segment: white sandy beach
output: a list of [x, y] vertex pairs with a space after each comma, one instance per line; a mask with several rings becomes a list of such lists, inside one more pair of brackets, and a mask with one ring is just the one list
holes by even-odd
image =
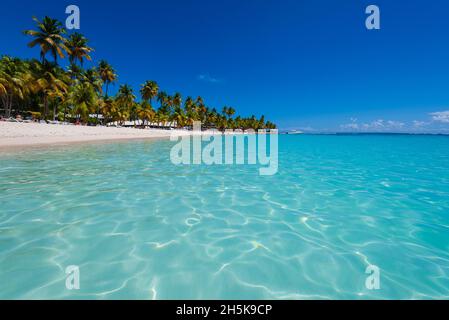
[[127, 128], [105, 127], [76, 126], [72, 125], [47, 124], [31, 123], [20, 123], [0, 121], [0, 147], [14, 147], [38, 145], [85, 142], [108, 140], [141, 139], [168, 138], [173, 134], [180, 136], [192, 134], [192, 131], [182, 130], [143, 129]]

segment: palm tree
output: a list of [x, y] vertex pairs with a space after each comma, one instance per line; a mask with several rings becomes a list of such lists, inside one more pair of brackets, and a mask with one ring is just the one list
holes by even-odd
[[185, 114], [183, 110], [180, 106], [174, 106], [174, 110], [170, 120], [173, 122], [176, 122], [176, 126], [179, 128], [181, 128], [185, 126], [186, 122], [186, 118]]
[[82, 67], [83, 65], [84, 59], [91, 61], [90, 55], [88, 54], [94, 50], [88, 46], [88, 40], [84, 36], [79, 33], [75, 33], [70, 35], [66, 42], [66, 45], [69, 50], [69, 60], [71, 64], [75, 64], [77, 60]]
[[182, 98], [181, 94], [177, 92], [177, 94], [176, 92], [172, 99], [172, 103], [174, 107], [179, 108], [181, 107], [182, 102]]
[[157, 96], [157, 100], [159, 103], [161, 108], [162, 107], [165, 105], [166, 105], [168, 98], [168, 94], [164, 91], [160, 91]]
[[26, 88], [25, 84], [24, 65], [22, 61], [18, 59], [14, 59], [6, 56], [0, 60], [0, 96], [5, 109], [5, 116], [10, 118], [13, 103], [15, 99], [23, 99], [24, 95], [23, 94]]
[[100, 110], [104, 117], [104, 123], [106, 124], [115, 117], [115, 116], [117, 112], [117, 106], [115, 100], [110, 98], [105, 98], [99, 102]]
[[86, 121], [88, 120], [89, 114], [92, 110], [96, 110], [99, 101], [94, 88], [90, 83], [86, 82], [81, 82], [74, 87], [70, 94], [70, 102], [73, 107], [72, 113], [79, 119]]
[[235, 109], [234, 109], [231, 107], [225, 107], [227, 106], [223, 107], [222, 112], [222, 113], [228, 117], [228, 120], [230, 120], [235, 113]]
[[101, 95], [103, 91], [102, 86], [103, 86], [103, 82], [96, 68], [94, 67], [84, 71], [81, 76], [82, 76], [81, 80], [84, 81], [88, 82], [93, 86], [95, 90], [98, 95]]
[[108, 96], [108, 89], [109, 85], [117, 80], [117, 75], [115, 71], [111, 65], [106, 61], [105, 60], [101, 60], [99, 64], [99, 66], [98, 71], [101, 79], [106, 86], [105, 94], [105, 98], [109, 97]]
[[140, 104], [140, 108], [138, 108], [137, 114], [138, 116], [142, 121], [143, 126], [145, 126], [145, 120], [147, 123], [154, 120], [155, 114], [154, 110], [150, 104], [146, 101], [144, 101]]
[[261, 129], [265, 129], [265, 117], [263, 114], [257, 124], [257, 128], [258, 130]]
[[156, 97], [157, 96], [159, 91], [159, 87], [157, 83], [154, 81], [147, 80], [141, 87], [140, 92], [143, 100], [145, 101], [149, 101], [150, 105], [152, 103], [152, 99]]
[[136, 97], [133, 93], [132, 89], [129, 85], [125, 84], [120, 86], [116, 99], [119, 109], [121, 116], [121, 121], [124, 121], [125, 114], [128, 114], [128, 118], [130, 113], [132, 107], [133, 107]]
[[165, 92], [161, 90], [158, 94], [157, 99], [160, 105], [160, 106], [157, 112], [158, 117], [160, 121], [160, 122], [165, 123], [169, 120], [170, 116], [171, 97]]
[[70, 64], [69, 68], [68, 66], [68, 71], [67, 71], [70, 76], [73, 80], [78, 79], [80, 78], [83, 72], [83, 68], [75, 64]]
[[186, 122], [190, 125], [194, 124], [193, 123], [193, 121], [199, 120], [199, 117], [197, 111], [197, 107], [195, 104], [195, 103], [191, 97], [190, 96], [186, 98], [184, 105], [185, 114], [186, 118]]
[[[47, 118], [49, 109], [48, 108], [50, 99], [54, 99], [58, 98], [62, 99], [67, 92], [68, 88], [68, 84], [70, 80], [63, 70], [54, 63], [46, 62], [44, 64], [36, 63], [32, 64], [32, 69], [34, 81], [33, 86], [36, 93], [42, 94], [43, 100], [44, 113], [44, 117]], [[54, 111], [54, 120], [55, 118], [55, 109]]]
[[[103, 82], [99, 75], [98, 70], [94, 67], [83, 72], [82, 76], [81, 81], [89, 83], [94, 89], [97, 96], [101, 96], [103, 89], [102, 91]], [[98, 109], [94, 111], [96, 114], [96, 119], [97, 123], [99, 122], [99, 118], [100, 110], [101, 107], [99, 102], [97, 108]]]
[[41, 23], [35, 16], [33, 19], [37, 25], [37, 30], [28, 30], [24, 31], [24, 34], [29, 35], [36, 38], [27, 45], [30, 47], [34, 47], [38, 44], [41, 50], [40, 53], [41, 61], [43, 64], [46, 60], [46, 54], [50, 52], [53, 58], [55, 63], [57, 63], [57, 57], [63, 58], [65, 57], [63, 51], [65, 51], [70, 54], [70, 50], [66, 47], [66, 39], [63, 37], [66, 32], [61, 23], [58, 20], [45, 16]]

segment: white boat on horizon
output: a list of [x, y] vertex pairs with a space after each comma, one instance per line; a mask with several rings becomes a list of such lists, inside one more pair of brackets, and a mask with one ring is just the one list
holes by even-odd
[[304, 134], [305, 133], [299, 130], [290, 130], [285, 133], [287, 134], [296, 135], [300, 134]]

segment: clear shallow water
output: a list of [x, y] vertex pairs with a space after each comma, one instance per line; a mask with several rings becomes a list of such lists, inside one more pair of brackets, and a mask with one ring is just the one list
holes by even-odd
[[[94, 144], [85, 146], [55, 147], [23, 152], [0, 152], [0, 298], [59, 299], [153, 299], [266, 299], [308, 299], [312, 298], [367, 299], [449, 298], [449, 137], [413, 136], [281, 136], [279, 144], [279, 173], [274, 176], [259, 176], [255, 166], [173, 166], [169, 160], [170, 141]], [[65, 287], [65, 267], [78, 264], [81, 275], [81, 290], [68, 291]], [[371, 263], [381, 269], [381, 289], [374, 291], [365, 288], [365, 269]]]

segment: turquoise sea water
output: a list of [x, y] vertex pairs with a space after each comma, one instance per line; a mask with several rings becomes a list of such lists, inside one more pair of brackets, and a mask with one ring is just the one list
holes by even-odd
[[[144, 141], [37, 148], [26, 151], [0, 151], [0, 298], [7, 299], [153, 299], [314, 299], [408, 299], [449, 298], [449, 137], [431, 136], [360, 135], [354, 136], [279, 136], [279, 173], [273, 176], [260, 176], [256, 166], [175, 166], [168, 160], [172, 141]], [[65, 267], [76, 264], [80, 269], [80, 290], [66, 290]], [[380, 268], [380, 290], [369, 290], [365, 287], [366, 269], [370, 263]]]

